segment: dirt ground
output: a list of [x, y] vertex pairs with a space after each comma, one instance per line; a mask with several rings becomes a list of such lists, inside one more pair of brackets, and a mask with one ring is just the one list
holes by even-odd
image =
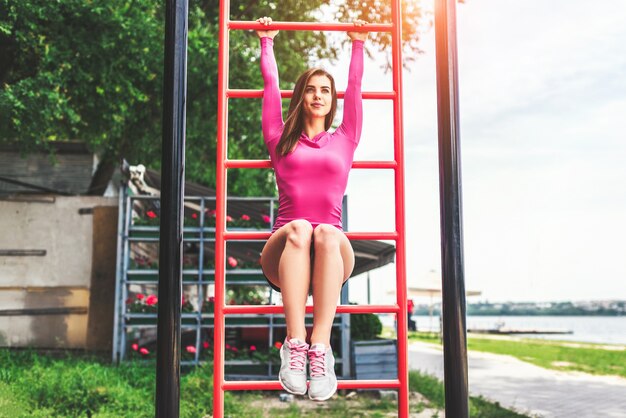
[[[318, 417], [326, 415], [323, 411], [327, 411], [327, 415], [338, 416], [342, 411], [349, 410], [351, 417], [368, 417], [372, 416], [397, 417], [397, 411], [391, 411], [385, 412], [369, 409], [374, 401], [380, 398], [376, 392], [360, 392], [352, 391], [344, 396], [337, 394], [327, 402], [314, 402], [303, 396], [294, 396], [292, 401], [285, 402], [280, 400], [279, 394], [270, 395], [251, 401], [250, 407], [264, 411], [264, 417], [271, 417], [280, 416], [282, 410], [287, 414], [294, 409], [294, 405], [300, 410], [303, 416], [310, 415], [306, 412], [316, 413]], [[410, 393], [409, 403], [411, 411], [410, 418], [444, 418], [444, 411], [429, 407], [428, 400], [418, 393]], [[340, 408], [334, 409], [333, 400], [341, 399], [345, 402]], [[389, 400], [394, 405], [397, 409], [397, 402]]]

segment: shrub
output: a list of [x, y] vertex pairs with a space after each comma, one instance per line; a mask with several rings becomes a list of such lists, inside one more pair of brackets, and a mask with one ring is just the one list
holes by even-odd
[[356, 314], [351, 316], [350, 321], [351, 336], [352, 340], [371, 340], [376, 338], [382, 331], [382, 323], [376, 314]]

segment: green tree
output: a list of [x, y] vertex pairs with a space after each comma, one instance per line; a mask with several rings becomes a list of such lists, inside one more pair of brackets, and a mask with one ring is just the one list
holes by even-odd
[[[49, 142], [72, 139], [84, 140], [102, 159], [89, 189], [92, 194], [102, 194], [120, 158], [156, 168], [160, 166], [164, 21], [163, 0], [0, 0], [0, 143], [16, 144], [23, 153], [50, 149]], [[188, 179], [213, 187], [215, 182], [215, 169], [217, 89], [218, 0], [190, 0], [188, 43], [188, 83], [186, 173]], [[281, 79], [281, 88], [290, 89], [299, 74], [320, 57], [336, 59], [342, 44], [330, 40], [321, 32], [282, 31], [275, 48]], [[267, 158], [260, 127], [261, 101], [256, 99], [230, 99], [229, 104], [229, 158]], [[231, 1], [230, 19], [235, 20], [253, 20], [260, 16], [271, 15], [275, 21], [316, 21], [321, 6], [329, 6], [330, 0], [239, 1]], [[259, 41], [252, 31], [231, 31], [230, 36], [229, 87], [258, 89], [263, 86], [258, 65]], [[271, 170], [229, 170], [229, 193], [240, 195], [274, 195], [273, 176]], [[339, 21], [349, 21], [359, 16], [373, 23], [390, 21], [389, 1], [363, 2], [348, 0], [327, 11]], [[411, 1], [404, 1], [403, 38], [406, 62], [417, 55], [418, 24], [422, 17], [419, 9]], [[389, 51], [390, 34], [375, 34], [371, 48]]]

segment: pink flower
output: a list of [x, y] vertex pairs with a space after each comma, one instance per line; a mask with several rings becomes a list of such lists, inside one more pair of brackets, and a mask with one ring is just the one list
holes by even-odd
[[250, 347], [250, 351], [256, 351], [256, 347], [255, 345], [251, 345]]
[[226, 218], [226, 222], [232, 222], [233, 220], [233, 218], [229, 215], [227, 215]]
[[132, 344], [131, 346], [134, 351], [138, 351], [139, 347], [137, 343]]
[[208, 299], [209, 302], [213, 302], [215, 301], [215, 297], [214, 296], [210, 296]]
[[139, 350], [140, 354], [144, 355], [148, 355], [149, 354], [149, 350], [147, 348], [143, 347]]
[[148, 218], [153, 219], [157, 217], [156, 213], [153, 211], [148, 211], [147, 210], [146, 215]]
[[194, 346], [190, 345], [186, 347], [186, 351], [189, 353], [193, 353], [192, 354], [196, 353], [196, 348]]
[[281, 348], [283, 344], [281, 342], [277, 341], [276, 343], [275, 341], [274, 347], [278, 349], [280, 349]]
[[139, 300], [143, 300], [145, 296], [142, 294], [140, 293], [136, 295], [136, 299]]
[[197, 213], [194, 213], [190, 216], [194, 219], [197, 219], [198, 216]]
[[225, 344], [225, 348], [228, 349], [232, 348], [231, 347], [229, 344]]
[[271, 219], [268, 215], [263, 215], [262, 218], [265, 223], [270, 223]]
[[149, 295], [146, 299], [145, 303], [150, 306], [154, 305], [158, 303], [158, 298], [154, 295]]
[[248, 214], [243, 214], [241, 217], [241, 219], [245, 221], [249, 221], [250, 220], [250, 216], [246, 215]]
[[228, 259], [227, 260], [229, 265], [234, 268], [235, 267], [238, 265], [237, 260], [233, 257], [228, 257]]
[[210, 346], [208, 341], [204, 341], [203, 343], [203, 347], [204, 349], [208, 349]]
[[238, 349], [236, 347], [232, 347], [231, 350], [232, 351], [236, 353], [237, 351], [238, 353]]

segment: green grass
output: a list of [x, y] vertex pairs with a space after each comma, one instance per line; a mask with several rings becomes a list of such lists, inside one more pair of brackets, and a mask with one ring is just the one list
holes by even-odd
[[[626, 349], [608, 349], [604, 346], [596, 344], [578, 344], [570, 342], [541, 340], [535, 339], [491, 338], [483, 336], [469, 336], [467, 345], [469, 350], [479, 351], [513, 356], [519, 359], [545, 368], [559, 370], [580, 371], [598, 375], [613, 375], [626, 377]], [[428, 342], [440, 344], [438, 334], [415, 332], [409, 332], [409, 340]]]
[[[118, 367], [110, 364], [104, 359], [67, 353], [57, 357], [38, 353], [0, 349], [0, 418], [87, 417], [91, 418], [154, 417], [155, 363], [128, 362]], [[315, 417], [386, 417], [394, 414], [397, 409], [397, 402], [372, 396], [372, 392], [358, 394], [356, 399], [348, 399], [343, 396], [324, 403], [303, 402], [276, 406], [268, 402], [277, 398], [276, 392], [226, 392], [225, 397], [225, 416], [238, 417], [299, 417], [304, 415]], [[181, 418], [201, 418], [212, 414], [212, 369], [210, 365], [194, 369], [181, 377]], [[443, 409], [443, 385], [433, 377], [410, 372], [410, 390], [422, 393], [430, 402], [425, 402], [412, 395], [410, 406], [410, 412], [420, 412], [430, 405]], [[471, 398], [472, 416], [512, 418], [521, 416], [479, 399]]]
[[[68, 357], [57, 359], [29, 352], [17, 352], [0, 349], [0, 418], [41, 417], [154, 417], [155, 365], [129, 362], [120, 367], [115, 367], [95, 358], [80, 358]], [[181, 378], [181, 417], [196, 418], [212, 413], [212, 374], [208, 367], [196, 369]], [[232, 416], [245, 416], [246, 410], [229, 392], [225, 395], [225, 411]]]

